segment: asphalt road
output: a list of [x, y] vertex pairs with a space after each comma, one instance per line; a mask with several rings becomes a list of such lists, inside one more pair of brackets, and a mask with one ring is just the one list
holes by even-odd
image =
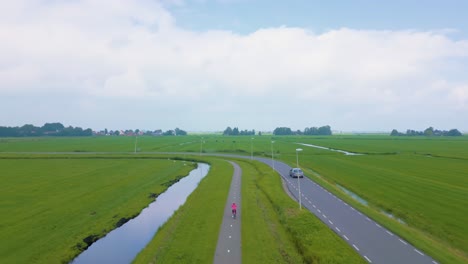
[[[222, 223], [218, 239], [218, 241], [214, 259], [214, 264], [236, 264], [241, 263], [241, 195], [240, 189], [241, 185], [241, 176], [242, 172], [240, 167], [235, 162], [230, 162], [234, 167], [234, 173], [232, 179], [228, 196], [224, 210]], [[236, 219], [233, 219], [231, 211], [231, 205], [234, 201], [237, 205], [237, 215]]]
[[[420, 250], [417, 249], [404, 240], [383, 227], [359, 211], [340, 199], [321, 187], [307, 177], [299, 179], [300, 190], [301, 194], [302, 206], [310, 211], [351, 246], [356, 251], [366, 260], [370, 263], [387, 264], [436, 264], [437, 262]], [[298, 179], [289, 177], [289, 171], [291, 167], [282, 162], [274, 161], [274, 169], [284, 178], [291, 193], [297, 200], [299, 196]], [[255, 159], [273, 167], [273, 160], [265, 158], [255, 158]]]

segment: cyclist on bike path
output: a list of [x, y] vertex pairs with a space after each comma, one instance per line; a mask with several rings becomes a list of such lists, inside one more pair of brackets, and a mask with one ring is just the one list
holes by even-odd
[[237, 206], [235, 202], [233, 203], [232, 203], [231, 207], [233, 216], [235, 216], [237, 212]]

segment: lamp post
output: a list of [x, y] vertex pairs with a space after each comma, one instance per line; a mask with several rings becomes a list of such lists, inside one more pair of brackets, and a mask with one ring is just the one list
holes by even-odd
[[[301, 198], [300, 182], [299, 178], [300, 178], [299, 176], [297, 177], [298, 181], [298, 186], [299, 200], [298, 198], [299, 204], [299, 208], [302, 209]], [[299, 149], [296, 149], [296, 154], [297, 168], [299, 168], [298, 155], [299, 152], [303, 150], [301, 148], [297, 148]]]
[[251, 160], [253, 160], [253, 139], [254, 139], [252, 136], [251, 141]]
[[272, 158], [272, 162], [273, 172], [275, 170], [274, 163], [274, 155], [273, 152], [274, 154], [273, 149], [273, 143], [275, 143], [275, 141], [271, 141], [271, 150]]
[[137, 151], [137, 138], [138, 138], [136, 135], [135, 139], [134, 150], [135, 155]]
[[203, 141], [203, 137], [201, 137], [200, 146], [200, 157], [202, 155], [202, 151]]

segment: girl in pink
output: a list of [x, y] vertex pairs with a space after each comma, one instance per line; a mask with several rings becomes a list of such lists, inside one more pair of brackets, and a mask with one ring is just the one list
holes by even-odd
[[235, 202], [233, 203], [232, 203], [231, 207], [233, 216], [235, 219], [237, 211], [237, 206]]

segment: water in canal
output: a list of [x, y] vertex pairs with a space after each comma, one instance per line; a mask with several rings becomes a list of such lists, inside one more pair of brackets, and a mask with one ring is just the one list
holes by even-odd
[[94, 243], [86, 250], [73, 260], [71, 264], [105, 263], [122, 264], [131, 263], [136, 256], [151, 240], [158, 229], [179, 207], [185, 203], [187, 197], [195, 190], [202, 178], [207, 175], [209, 168], [207, 164], [198, 163], [198, 168], [191, 171], [189, 175], [183, 178], [178, 182], [171, 186], [137, 216], [120, 227], [112, 231], [104, 237]]
[[340, 185], [337, 184], [337, 188], [338, 187], [344, 192], [348, 195], [350, 196], [360, 203], [366, 206], [368, 206], [368, 202], [367, 201], [356, 194], [350, 191], [344, 187]]
[[336, 149], [334, 149], [326, 147], [310, 144], [300, 143], [296, 143], [303, 146], [306, 146], [321, 149], [342, 153], [346, 155], [354, 156], [358, 155], [362, 155], [364, 154], [358, 153], [350, 152], [342, 150]]

